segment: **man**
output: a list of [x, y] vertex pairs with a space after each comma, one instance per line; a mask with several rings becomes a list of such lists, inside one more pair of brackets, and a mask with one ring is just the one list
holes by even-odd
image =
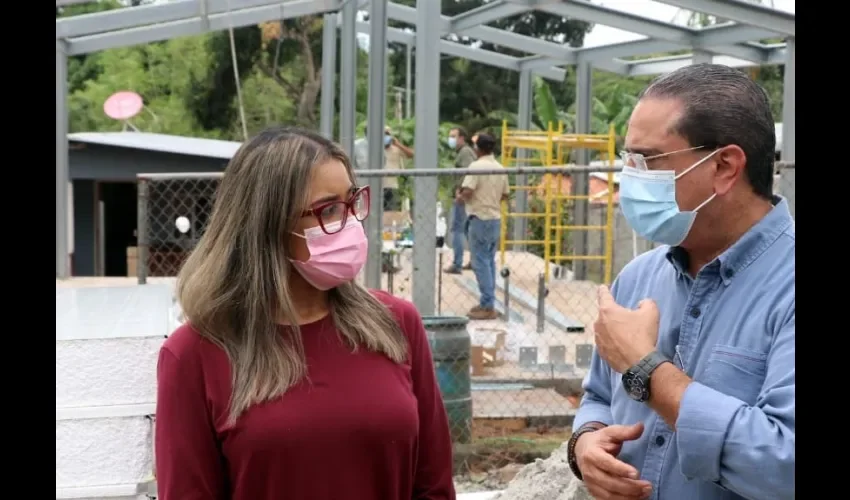
[[[451, 245], [453, 252], [453, 263], [443, 271], [450, 274], [461, 274], [463, 269], [471, 269], [471, 264], [463, 265], [467, 214], [463, 199], [460, 195], [461, 184], [455, 186], [455, 198], [450, 228], [451, 236]], [[455, 127], [449, 133], [448, 146], [456, 151], [455, 168], [467, 168], [476, 158], [476, 153], [469, 144], [467, 131], [460, 127]]]
[[[481, 320], [499, 318], [494, 307], [495, 299], [495, 282], [496, 274], [495, 257], [500, 236], [501, 222], [501, 201], [507, 199], [509, 191], [509, 180], [507, 174], [493, 174], [477, 175], [469, 174], [464, 177], [461, 188], [460, 196], [465, 203], [468, 216], [468, 234], [472, 266], [479, 287], [480, 297], [479, 305], [471, 309], [467, 315], [470, 319]], [[501, 164], [494, 158], [495, 138], [488, 133], [480, 133], [476, 142], [476, 151], [478, 158], [469, 165], [469, 170], [502, 168]]]
[[[405, 168], [405, 160], [413, 159], [414, 151], [400, 142], [392, 133], [391, 127], [385, 127], [384, 143], [385, 147], [385, 164], [383, 168], [393, 170], [400, 170]], [[385, 211], [400, 211], [402, 208], [401, 197], [399, 193], [399, 178], [395, 176], [383, 177], [383, 202]]]
[[[404, 160], [413, 158], [414, 151], [400, 142], [392, 133], [391, 129], [387, 125], [383, 139], [385, 150], [383, 169], [399, 170], [404, 168]], [[401, 211], [401, 198], [398, 191], [398, 177], [390, 176], [383, 178], [383, 210], [388, 211]], [[354, 141], [354, 158], [355, 166], [359, 169], [368, 169], [368, 129], [364, 127], [364, 137]]]
[[568, 445], [570, 466], [597, 499], [794, 499], [795, 480], [795, 226], [785, 200], [772, 194], [775, 135], [767, 94], [741, 71], [720, 65], [698, 63], [657, 78], [642, 94], [629, 122], [619, 201], [626, 219], [639, 235], [664, 245], [635, 258], [621, 273], [610, 290], [600, 286], [598, 319], [594, 325], [596, 348], [584, 385], [585, 394], [575, 418], [574, 433]]

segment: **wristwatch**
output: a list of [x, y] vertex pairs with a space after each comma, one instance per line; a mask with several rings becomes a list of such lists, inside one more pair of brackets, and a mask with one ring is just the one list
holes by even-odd
[[653, 351], [633, 366], [625, 371], [622, 375], [622, 382], [625, 392], [634, 400], [642, 403], [647, 401], [650, 397], [650, 379], [651, 375], [658, 366], [671, 360], [658, 351]]

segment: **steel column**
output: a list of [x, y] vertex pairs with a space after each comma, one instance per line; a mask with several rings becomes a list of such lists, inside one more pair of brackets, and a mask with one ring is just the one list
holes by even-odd
[[412, 48], [410, 44], [405, 44], [406, 56], [406, 63], [405, 86], [405, 118], [408, 119], [412, 116], [412, 97], [411, 93], [412, 87]]
[[69, 231], [68, 202], [69, 198], [68, 194], [70, 178], [69, 173], [68, 124], [68, 109], [67, 105], [68, 85], [67, 81], [68, 73], [68, 59], [65, 41], [56, 40], [56, 178], [56, 276], [60, 279], [70, 278]]
[[327, 138], [333, 140], [334, 135], [335, 98], [337, 34], [337, 13], [330, 13], [323, 16], [322, 68], [321, 79], [320, 124], [320, 131]]
[[[531, 126], [533, 93], [532, 88], [532, 78], [531, 69], [524, 69], [519, 72], [518, 110], [517, 123], [517, 128], [521, 130], [529, 130]], [[527, 219], [523, 217], [514, 217], [513, 222], [513, 230], [511, 238], [516, 241], [527, 240]], [[528, 191], [521, 189], [515, 193], [515, 213], [528, 213]], [[517, 152], [517, 163], [524, 166], [528, 157], [528, 151], [520, 148]], [[527, 186], [527, 175], [517, 175], [514, 182], [518, 186]], [[512, 247], [516, 251], [525, 251], [526, 247], [523, 243]], [[502, 224], [508, 224], [505, 219]]]
[[698, 64], [709, 63], [709, 64], [713, 62], [713, 54], [704, 50], [693, 50], [692, 57], [692, 64]]
[[[576, 67], [577, 74], [576, 93], [577, 112], [576, 117], [576, 129], [578, 134], [587, 134], [592, 133], [592, 106], [593, 102], [592, 81], [592, 65], [588, 62], [580, 62]], [[588, 226], [588, 200], [574, 200], [573, 204], [574, 208], [571, 225]], [[572, 195], [587, 196], [589, 191], [589, 175], [585, 173], [572, 175]], [[572, 231], [573, 254], [578, 255], [586, 255], [588, 247], [587, 243], [588, 235], [586, 230]], [[572, 263], [575, 280], [587, 280], [587, 270], [586, 261], [577, 260]], [[589, 149], [576, 149], [576, 162], [580, 165], [589, 165], [590, 153]]]
[[[785, 162], [795, 162], [796, 112], [795, 102], [796, 94], [795, 77], [796, 73], [795, 54], [796, 38], [787, 38], [786, 43], [786, 58], [784, 70], [783, 118], [781, 160]], [[781, 192], [787, 199], [792, 216], [795, 216], [795, 176], [796, 168], [786, 168], [781, 171], [783, 178], [782, 185], [789, 187]]]
[[353, 0], [348, 0], [341, 11], [342, 23], [340, 37], [340, 109], [339, 142], [353, 162], [356, 119], [356, 77], [358, 53], [357, 34], [357, 2]]
[[[385, 151], [383, 140], [386, 115], [386, 68], [387, 0], [371, 0], [369, 6], [370, 27], [368, 81], [368, 114], [367, 118], [368, 160], [370, 169], [380, 169], [384, 167]], [[375, 177], [368, 180], [372, 192], [370, 214], [366, 221], [366, 229], [369, 240], [369, 254], [365, 270], [365, 283], [368, 288], [381, 289], [383, 210], [383, 183], [381, 177]]]
[[[441, 3], [433, 0], [416, 0], [415, 111], [415, 136], [416, 154], [414, 158], [414, 169], [436, 168], [438, 164], [438, 143], [440, 88], [440, 55]], [[413, 259], [416, 264], [413, 269], [413, 302], [422, 315], [434, 314], [435, 304], [436, 239], [436, 203], [438, 187], [437, 177], [415, 177], [414, 182], [414, 235], [416, 242], [413, 249]]]

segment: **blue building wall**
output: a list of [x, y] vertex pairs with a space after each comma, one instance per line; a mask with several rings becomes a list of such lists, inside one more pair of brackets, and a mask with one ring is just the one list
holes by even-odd
[[[96, 220], [98, 197], [97, 182], [124, 182], [135, 183], [137, 174], [146, 173], [221, 172], [226, 166], [227, 160], [91, 144], [73, 143], [69, 156], [69, 173], [73, 185], [74, 239], [73, 271], [75, 276], [95, 276], [97, 246], [96, 235]], [[131, 217], [135, 220], [135, 203], [122, 203], [121, 206], [133, 206], [133, 214], [111, 212], [112, 216]], [[109, 206], [105, 212], [110, 215]]]

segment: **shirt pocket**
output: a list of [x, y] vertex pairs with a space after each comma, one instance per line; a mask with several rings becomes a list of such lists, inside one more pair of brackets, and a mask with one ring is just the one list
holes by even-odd
[[706, 369], [700, 382], [709, 387], [740, 400], [751, 406], [755, 404], [765, 380], [767, 367], [767, 353], [752, 350], [733, 346], [717, 345], [712, 348]]

